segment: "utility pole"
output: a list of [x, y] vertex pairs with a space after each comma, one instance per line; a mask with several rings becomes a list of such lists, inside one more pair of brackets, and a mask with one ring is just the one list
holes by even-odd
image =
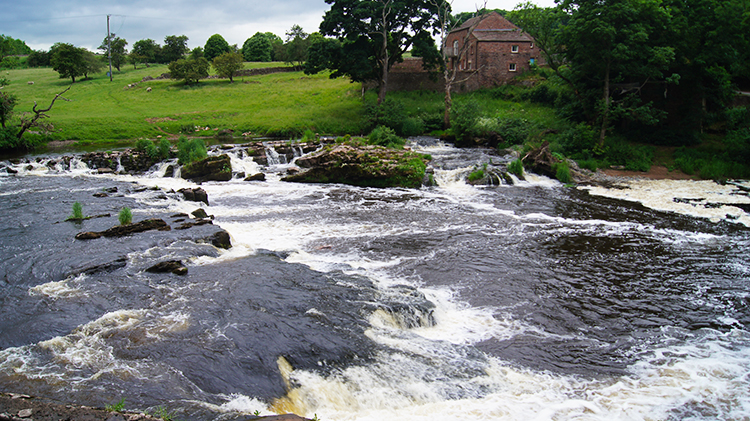
[[112, 65], [111, 60], [112, 62], [111, 47], [110, 22], [110, 16], [112, 16], [108, 14], [107, 17], [107, 33], [108, 31], [107, 40], [108, 57], [109, 65], [109, 73], [110, 81], [111, 83], [113, 79], [112, 72]]

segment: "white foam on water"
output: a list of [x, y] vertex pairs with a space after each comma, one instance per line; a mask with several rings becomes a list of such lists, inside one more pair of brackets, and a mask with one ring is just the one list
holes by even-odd
[[450, 349], [436, 343], [432, 350], [417, 349], [425, 343], [417, 340], [408, 353], [381, 353], [372, 364], [348, 368], [327, 376], [299, 370], [292, 372], [291, 377], [301, 386], [287, 395], [301, 415], [334, 421], [400, 419], [436, 421], [461, 419], [484, 420], [622, 420], [709, 419], [743, 420], [750, 418], [750, 352], [747, 347], [748, 336], [746, 332], [734, 331], [729, 333], [709, 332], [682, 345], [658, 349], [633, 367], [630, 374], [619, 377], [591, 380], [513, 367], [496, 358], [489, 358], [482, 371], [463, 379], [456, 379], [446, 372], [443, 377], [432, 373], [434, 366], [426, 358], [433, 352], [437, 361], [446, 359], [436, 355]]
[[[750, 216], [740, 208], [727, 205], [732, 203], [745, 204], [750, 204], [750, 198], [745, 194], [741, 194], [740, 188], [731, 184], [721, 185], [712, 181], [676, 180], [632, 180], [624, 183], [625, 189], [615, 189], [593, 186], [578, 187], [587, 190], [590, 194], [600, 196], [641, 203], [648, 208], [708, 219], [713, 222], [724, 220], [750, 226]], [[750, 182], [746, 182], [740, 185], [750, 189]], [[717, 207], [710, 204], [721, 204], [724, 206]]]
[[79, 284], [85, 280], [87, 276], [84, 274], [80, 274], [72, 278], [68, 278], [63, 280], [50, 282], [30, 288], [29, 293], [31, 295], [41, 295], [56, 299], [61, 299], [88, 295], [76, 287], [72, 287], [70, 283]]

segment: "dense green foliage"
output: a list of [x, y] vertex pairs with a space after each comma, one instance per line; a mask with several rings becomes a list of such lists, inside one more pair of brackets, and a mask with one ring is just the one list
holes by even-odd
[[204, 53], [204, 57], [209, 61], [211, 61], [215, 58], [225, 53], [232, 52], [232, 49], [224, 38], [219, 34], [213, 34], [207, 41], [203, 49]]
[[315, 58], [321, 65], [333, 71], [330, 77], [347, 76], [356, 81], [378, 81], [378, 103], [382, 102], [385, 98], [388, 74], [392, 65], [402, 60], [405, 52], [411, 48], [415, 36], [430, 30], [436, 26], [437, 3], [430, 0], [386, 2], [355, 0], [325, 0], [332, 7], [324, 15], [320, 28], [321, 34], [337, 38], [341, 42], [337, 44], [329, 43], [325, 49], [316, 49], [315, 53], [327, 52], [327, 56]]
[[233, 82], [233, 77], [234, 73], [244, 68], [243, 58], [241, 54], [233, 52], [226, 52], [214, 58], [212, 64], [218, 76], [230, 79], [230, 83]]
[[129, 207], [125, 207], [120, 210], [120, 211], [118, 215], [118, 218], [120, 225], [127, 225], [132, 223], [132, 212]]
[[245, 41], [242, 48], [242, 53], [245, 61], [258, 62], [270, 62], [276, 60], [274, 53], [274, 46], [284, 43], [283, 42], [280, 37], [268, 32], [264, 33], [258, 32]]
[[111, 64], [119, 71], [121, 70], [121, 66], [125, 64], [128, 57], [126, 49], [127, 41], [116, 36], [113, 32], [109, 37], [105, 37], [99, 48], [107, 59], [109, 58], [109, 54], [111, 53]]
[[203, 57], [197, 57], [195, 55], [185, 59], [179, 59], [170, 63], [168, 67], [172, 79], [183, 80], [188, 85], [194, 83], [198, 83], [201, 79], [206, 78], [209, 74], [210, 63]]
[[185, 165], [207, 157], [207, 152], [205, 144], [202, 139], [198, 138], [188, 139], [183, 136], [179, 139], [177, 146], [178, 151], [177, 153], [179, 165]]

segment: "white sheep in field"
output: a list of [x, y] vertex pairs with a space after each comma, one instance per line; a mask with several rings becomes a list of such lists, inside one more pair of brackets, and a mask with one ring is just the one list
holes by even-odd
[[149, 92], [153, 91], [152, 90], [152, 88], [151, 87], [147, 87], [146, 91]]

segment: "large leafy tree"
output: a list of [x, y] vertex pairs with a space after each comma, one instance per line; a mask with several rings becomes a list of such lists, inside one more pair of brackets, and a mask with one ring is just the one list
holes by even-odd
[[109, 37], [105, 37], [102, 43], [98, 48], [100, 50], [106, 55], [109, 48], [111, 51], [111, 55], [112, 65], [119, 71], [121, 70], [121, 66], [125, 63], [128, 56], [126, 49], [128, 42], [124, 39], [118, 37], [113, 32]]
[[203, 57], [195, 56], [195, 55], [185, 59], [179, 59], [170, 63], [168, 67], [172, 79], [180, 79], [184, 80], [185, 84], [189, 84], [198, 83], [200, 79], [208, 76], [208, 71], [210, 67], [210, 63]]
[[187, 44], [188, 37], [184, 35], [177, 36], [175, 35], [165, 36], [164, 45], [161, 49], [161, 63], [169, 63], [183, 58], [189, 51]]
[[86, 50], [67, 43], [55, 43], [50, 50], [51, 57], [50, 61], [54, 71], [58, 71], [60, 78], [71, 78], [73, 83], [75, 83], [75, 78], [83, 75], [87, 64], [85, 54]]
[[203, 50], [205, 58], [210, 61], [219, 56], [225, 53], [231, 52], [232, 49], [224, 38], [219, 34], [213, 34], [207, 41]]
[[672, 16], [669, 35], [669, 43], [675, 47], [676, 58], [671, 69], [680, 75], [680, 91], [684, 99], [681, 103], [680, 113], [683, 117], [680, 126], [698, 129], [706, 113], [722, 110], [729, 105], [734, 95], [737, 83], [745, 83], [750, 85], [750, 0], [664, 0], [665, 7], [670, 9]]
[[286, 42], [283, 49], [283, 57], [279, 57], [288, 63], [292, 64], [298, 68], [301, 68], [304, 62], [307, 61], [308, 56], [308, 52], [311, 42], [310, 36], [298, 25], [293, 25], [291, 29], [286, 32]]
[[274, 46], [283, 42], [281, 38], [272, 33], [267, 32], [265, 33], [258, 32], [245, 41], [242, 48], [242, 53], [246, 61], [269, 62], [274, 60]]
[[161, 48], [153, 39], [143, 39], [145, 40], [140, 40], [134, 43], [130, 55], [130, 61], [134, 64], [134, 68], [138, 63], [153, 63], [157, 61], [157, 53], [160, 52]]
[[[378, 85], [378, 103], [385, 99], [389, 72], [392, 65], [403, 60], [403, 55], [412, 45], [415, 36], [422, 32], [431, 30], [435, 26], [437, 10], [432, 1], [424, 0], [325, 0], [332, 8], [325, 13], [320, 29], [321, 34], [337, 38], [340, 42], [341, 52], [327, 57], [333, 77], [344, 75], [349, 76], [354, 81], [376, 80]], [[364, 71], [362, 64], [374, 66], [375, 72]], [[359, 61], [363, 64], [352, 63], [352, 53]]]
[[[602, 146], [608, 130], [616, 117], [628, 115], [650, 118], [652, 124], [657, 116], [650, 110], [643, 110], [650, 105], [640, 103], [637, 95], [638, 89], [650, 80], [666, 80], [668, 67], [674, 61], [674, 49], [663, 42], [663, 34], [670, 22], [670, 15], [660, 0], [564, 0], [560, 5], [570, 16], [570, 21], [561, 31], [561, 42], [565, 47], [565, 57], [570, 67], [574, 81], [585, 95], [584, 104], [590, 121], [600, 127], [599, 145]], [[632, 92], [615, 102], [612, 94], [617, 84], [631, 83], [628, 89]]]
[[233, 52], [226, 52], [214, 58], [212, 64], [214, 68], [219, 76], [229, 78], [231, 84], [233, 81], [233, 77], [234, 73], [242, 69], [244, 65], [243, 58], [241, 54]]

